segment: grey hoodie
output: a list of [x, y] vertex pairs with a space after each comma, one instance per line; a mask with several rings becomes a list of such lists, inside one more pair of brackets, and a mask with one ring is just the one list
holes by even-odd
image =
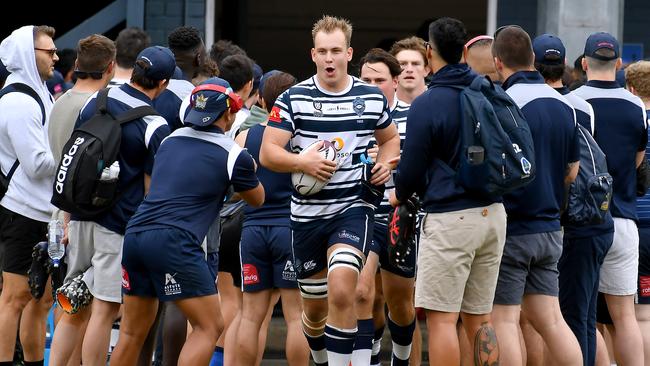
[[[20, 163], [10, 182], [8, 190], [0, 202], [1, 206], [16, 213], [41, 222], [49, 221], [53, 208], [50, 202], [52, 194], [52, 187], [56, 166], [49, 147], [47, 131], [48, 122], [43, 127], [41, 111], [37, 102], [31, 97], [21, 93], [10, 93], [0, 99], [0, 164], [3, 174], [7, 173], [17, 158]], [[25, 26], [16, 30], [0, 44], [0, 58], [10, 72], [5, 85], [19, 82], [29, 85], [38, 93], [45, 107], [47, 120], [53, 105], [53, 100], [44, 81], [40, 78], [36, 64], [33, 37], [33, 26]]]

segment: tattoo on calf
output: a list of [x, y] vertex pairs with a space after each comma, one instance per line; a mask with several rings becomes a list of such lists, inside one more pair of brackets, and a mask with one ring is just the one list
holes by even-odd
[[474, 365], [479, 366], [499, 366], [499, 352], [496, 334], [494, 328], [485, 321], [481, 326], [475, 336], [474, 349]]

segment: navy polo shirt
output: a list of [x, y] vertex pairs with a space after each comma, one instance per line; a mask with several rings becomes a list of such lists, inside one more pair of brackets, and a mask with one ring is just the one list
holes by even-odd
[[227, 136], [218, 127], [210, 126], [200, 130], [189, 127], [177, 129], [163, 142], [158, 151], [153, 171], [149, 193], [129, 223], [127, 233], [137, 232], [152, 229], [173, 227], [187, 231], [199, 242], [203, 240], [210, 226], [218, 216], [230, 185], [237, 193], [258, 187], [259, 182], [255, 174], [254, 162], [250, 155]]
[[[111, 210], [92, 221], [116, 233], [123, 235], [128, 221], [144, 198], [144, 174], [151, 175], [154, 163], [154, 157], [161, 142], [170, 132], [167, 122], [160, 116], [151, 115], [121, 125], [122, 135], [118, 160], [120, 168], [118, 187], [121, 193], [119, 200]], [[136, 107], [152, 104], [151, 98], [128, 84], [123, 85], [109, 89], [107, 104], [107, 110], [115, 116]], [[75, 129], [90, 119], [96, 112], [96, 104], [97, 92], [87, 102], [81, 111], [75, 126]], [[71, 220], [79, 220], [79, 218], [72, 215]]]
[[290, 226], [290, 210], [292, 191], [291, 174], [274, 172], [264, 167], [260, 163], [259, 155], [263, 136], [266, 126], [260, 125], [256, 125], [247, 130], [245, 147], [257, 163], [258, 168], [256, 173], [260, 181], [265, 188], [265, 201], [263, 206], [255, 208], [248, 205], [244, 207], [245, 213], [243, 226], [256, 225]]
[[172, 131], [184, 126], [184, 125], [179, 116], [179, 111], [182, 101], [191, 93], [195, 86], [190, 82], [186, 80], [182, 80], [172, 79], [165, 90], [153, 101], [153, 107], [159, 114], [165, 118]]
[[504, 82], [503, 86], [521, 110], [529, 125], [533, 139], [535, 152], [535, 160], [537, 172], [535, 179], [531, 183], [504, 196], [504, 202], [508, 216], [507, 235], [521, 235], [557, 231], [561, 230], [560, 219], [560, 211], [564, 203], [565, 189], [564, 181], [568, 164], [579, 160], [579, 143], [577, 139], [577, 127], [575, 113], [571, 105], [562, 95], [546, 84], [542, 76], [536, 71], [521, 71], [512, 75]]
[[606, 155], [608, 169], [613, 179], [613, 195], [611, 207], [612, 216], [636, 220], [636, 154], [640, 151], [645, 151], [648, 139], [647, 131], [645, 106], [641, 100], [622, 87], [615, 81], [599, 81], [591, 80], [581, 87], [571, 92], [590, 103], [594, 111], [595, 127], [594, 138], [600, 147]]

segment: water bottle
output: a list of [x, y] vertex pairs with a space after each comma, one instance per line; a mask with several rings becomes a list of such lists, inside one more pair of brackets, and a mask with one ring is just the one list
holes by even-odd
[[48, 226], [48, 247], [47, 249], [49, 257], [52, 259], [54, 267], [59, 267], [59, 263], [61, 259], [65, 253], [65, 248], [61, 241], [63, 237], [64, 233], [62, 222], [58, 220], [51, 220]]

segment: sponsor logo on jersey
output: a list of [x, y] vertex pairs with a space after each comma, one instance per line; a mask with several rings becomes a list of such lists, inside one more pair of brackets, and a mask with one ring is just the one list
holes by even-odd
[[275, 106], [273, 106], [272, 109], [269, 114], [269, 121], [279, 123], [281, 122], [280, 109], [279, 107]]
[[359, 97], [358, 97], [354, 99], [353, 104], [353, 108], [356, 114], [360, 117], [362, 116], [364, 112], [366, 107], [365, 100]]
[[650, 276], [640, 276], [639, 279], [639, 293], [640, 297], [650, 297]]
[[129, 278], [128, 273], [124, 267], [122, 265], [122, 288], [126, 289], [127, 290], [131, 290], [130, 282]]
[[342, 150], [345, 144], [343, 139], [339, 137], [336, 137], [331, 141], [337, 151], [338, 151]]
[[283, 280], [290, 281], [296, 281], [296, 275], [292, 262], [288, 259], [285, 264], [284, 269], [282, 273], [282, 276]]
[[177, 273], [174, 273], [173, 275], [169, 273], [165, 273], [165, 282], [164, 289], [165, 295], [173, 295], [182, 293], [180, 284], [175, 280], [175, 275], [176, 277]]
[[360, 237], [354, 234], [349, 232], [346, 230], [342, 230], [342, 231], [338, 233], [339, 238], [343, 239], [347, 239], [355, 242], [358, 243], [360, 239]]
[[315, 268], [316, 266], [316, 264], [314, 260], [310, 260], [310, 261], [303, 263], [303, 267], [305, 271], [309, 271]]
[[252, 285], [260, 283], [260, 278], [256, 266], [252, 264], [245, 264], [242, 266], [243, 280], [244, 285]]

